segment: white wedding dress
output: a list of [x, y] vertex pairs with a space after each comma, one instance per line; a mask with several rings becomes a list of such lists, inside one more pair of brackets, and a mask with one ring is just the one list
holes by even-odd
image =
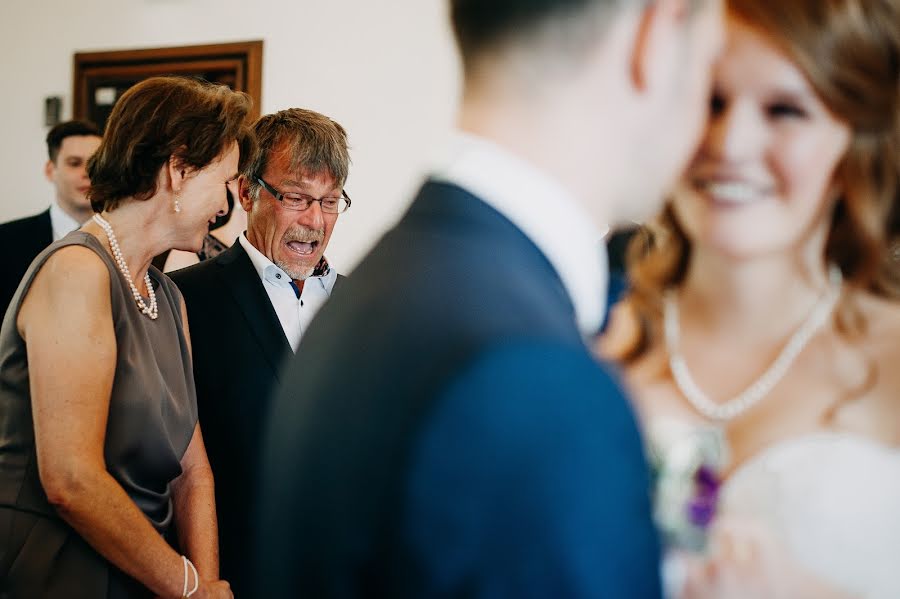
[[749, 459], [726, 480], [721, 488], [718, 509], [720, 515], [758, 521], [771, 528], [798, 562], [836, 588], [870, 599], [900, 599], [900, 449], [892, 448], [858, 435], [836, 432], [822, 432], [802, 436], [778, 443]]

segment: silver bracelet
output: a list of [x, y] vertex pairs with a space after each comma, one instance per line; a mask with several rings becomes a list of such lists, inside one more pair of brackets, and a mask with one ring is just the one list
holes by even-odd
[[[184, 570], [184, 578], [182, 599], [187, 599], [193, 595], [199, 588], [199, 575], [194, 565], [186, 556], [182, 555]], [[188, 581], [189, 577], [188, 573], [189, 569], [192, 571], [194, 578], [194, 587], [188, 592]]]

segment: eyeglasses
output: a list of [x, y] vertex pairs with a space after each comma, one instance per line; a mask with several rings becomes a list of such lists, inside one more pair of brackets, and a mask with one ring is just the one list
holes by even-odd
[[315, 202], [319, 202], [322, 212], [333, 214], [339, 214], [344, 212], [351, 206], [351, 200], [343, 189], [340, 197], [331, 197], [315, 198], [306, 194], [293, 192], [285, 193], [279, 192], [260, 177], [255, 177], [256, 181], [274, 197], [285, 209], [295, 211], [305, 211]]

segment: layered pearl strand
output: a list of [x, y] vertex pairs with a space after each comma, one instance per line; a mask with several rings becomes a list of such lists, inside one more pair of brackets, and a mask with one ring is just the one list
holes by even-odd
[[737, 396], [723, 403], [712, 401], [698, 386], [691, 375], [680, 349], [679, 307], [675, 290], [669, 290], [664, 299], [664, 327], [666, 347], [669, 355], [669, 365], [678, 389], [696, 411], [709, 419], [724, 423], [741, 415], [764, 399], [780, 381], [798, 356], [828, 320], [840, 296], [842, 283], [841, 271], [833, 265], [829, 270], [829, 286], [813, 307], [809, 315], [795, 332], [772, 364], [759, 378]]
[[94, 214], [93, 219], [106, 233], [114, 259], [120, 271], [127, 281], [131, 289], [133, 297], [140, 311], [154, 321], [158, 316], [158, 305], [157, 300], [148, 271], [145, 275], [144, 280], [149, 296], [150, 301], [149, 306], [145, 303], [136, 286], [130, 273], [129, 268], [123, 256], [116, 237], [110, 224], [98, 214]]

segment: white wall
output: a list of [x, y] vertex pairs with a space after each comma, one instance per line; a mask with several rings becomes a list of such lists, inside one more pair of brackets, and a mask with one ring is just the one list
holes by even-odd
[[264, 39], [262, 113], [295, 106], [321, 111], [344, 125], [350, 136], [352, 164], [347, 189], [355, 201], [351, 210], [340, 218], [327, 254], [340, 271], [347, 272], [406, 207], [429, 161], [452, 124], [459, 91], [458, 65], [446, 16], [446, 0], [175, 0], [0, 0], [0, 182], [0, 222], [41, 211], [48, 205], [53, 191], [41, 173], [46, 158], [43, 98], [56, 95], [63, 97], [63, 118], [72, 118], [72, 56], [74, 52], [197, 44]]

